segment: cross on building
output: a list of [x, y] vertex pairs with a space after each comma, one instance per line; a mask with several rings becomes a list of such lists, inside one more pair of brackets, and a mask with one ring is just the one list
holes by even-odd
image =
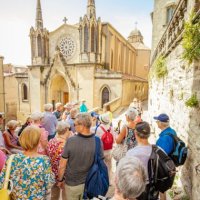
[[68, 20], [66, 17], [64, 17], [63, 22], [66, 24]]

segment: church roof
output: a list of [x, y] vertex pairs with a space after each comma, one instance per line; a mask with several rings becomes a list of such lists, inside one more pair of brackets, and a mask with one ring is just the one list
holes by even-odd
[[136, 28], [132, 31], [131, 32], [129, 36], [129, 37], [136, 36], [142, 36], [141, 32]]
[[146, 50], [150, 50], [150, 48], [144, 44], [140, 42], [133, 42], [135, 43], [131, 43], [134, 48], [137, 49]]

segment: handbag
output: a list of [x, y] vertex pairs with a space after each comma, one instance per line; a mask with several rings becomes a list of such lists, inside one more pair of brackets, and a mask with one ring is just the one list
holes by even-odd
[[[9, 180], [10, 176], [11, 167], [12, 163], [12, 161], [15, 155], [14, 154], [10, 156], [8, 160], [8, 163], [6, 171], [5, 178], [3, 185], [3, 187], [0, 191], [0, 199], [5, 200], [10, 200], [10, 194], [12, 191], [13, 185], [11, 181]], [[11, 189], [10, 191], [8, 188], [8, 184], [10, 181]]]
[[128, 150], [127, 140], [128, 132], [126, 128], [126, 136], [124, 142], [121, 144], [114, 144], [114, 146], [112, 152], [112, 156], [117, 162], [126, 155], [127, 150]]

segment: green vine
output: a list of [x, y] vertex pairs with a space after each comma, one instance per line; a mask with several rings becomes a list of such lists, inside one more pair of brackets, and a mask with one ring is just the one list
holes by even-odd
[[200, 56], [200, 20], [199, 20], [196, 22], [194, 22], [194, 18], [195, 14], [193, 11], [188, 21], [186, 23], [185, 21], [184, 28], [183, 39], [183, 43], [182, 43], [184, 51], [183, 54], [183, 59], [189, 62], [187, 63], [190, 64], [195, 60], [199, 60]]
[[161, 56], [158, 57], [155, 62], [154, 67], [154, 73], [156, 77], [156, 78], [160, 79], [164, 77], [168, 74], [168, 71], [166, 65], [166, 61], [165, 57], [161, 55]]
[[186, 106], [189, 107], [198, 107], [199, 103], [197, 97], [196, 93], [195, 95], [194, 93], [185, 103]]

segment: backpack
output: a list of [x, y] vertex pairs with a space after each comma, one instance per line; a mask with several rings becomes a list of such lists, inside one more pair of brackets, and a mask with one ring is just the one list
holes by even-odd
[[84, 192], [84, 199], [91, 199], [94, 197], [98, 197], [99, 195], [104, 196], [105, 196], [108, 190], [109, 186], [109, 179], [107, 167], [103, 160], [100, 156], [101, 146], [101, 142], [99, 138], [95, 136], [95, 141], [96, 145], [95, 152], [95, 157], [94, 162], [89, 171], [86, 178]]
[[184, 164], [187, 157], [187, 153], [188, 151], [186, 146], [184, 142], [178, 137], [177, 136], [170, 133], [167, 133], [167, 135], [171, 136], [173, 139], [174, 143], [174, 147], [173, 152], [169, 154], [170, 158], [174, 161], [174, 163], [176, 166], [177, 167]]
[[166, 191], [170, 188], [172, 187], [174, 180], [176, 172], [176, 167], [174, 163], [170, 157], [161, 149], [155, 145], [152, 145], [152, 152], [149, 159], [148, 164], [148, 171], [150, 188], [154, 187], [154, 190], [164, 193]]
[[113, 135], [109, 132], [111, 131], [111, 127], [107, 130], [105, 130], [101, 125], [100, 127], [104, 132], [101, 138], [101, 142], [102, 140], [104, 150], [108, 150], [112, 149], [114, 140], [113, 137]]

